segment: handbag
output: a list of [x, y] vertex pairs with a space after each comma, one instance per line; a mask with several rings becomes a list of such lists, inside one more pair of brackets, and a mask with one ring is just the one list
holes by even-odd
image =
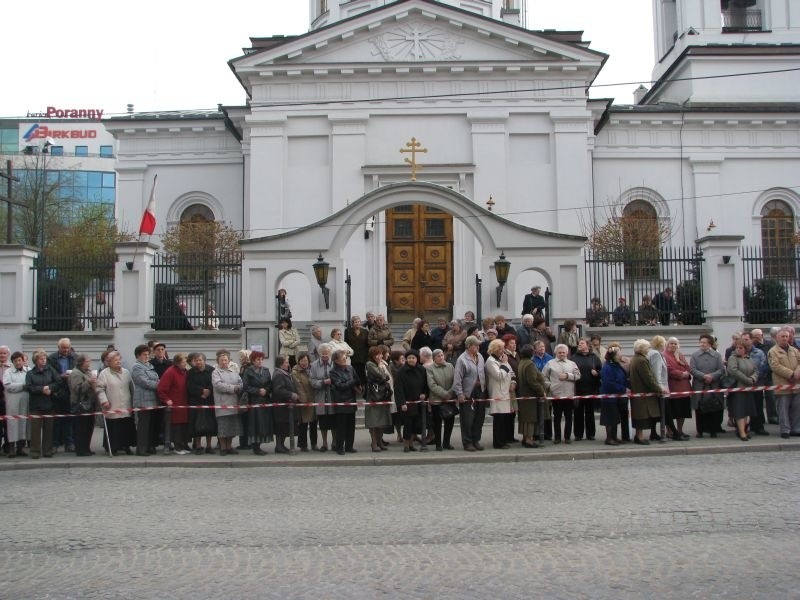
[[719, 412], [724, 410], [724, 401], [722, 395], [718, 393], [712, 393], [708, 394], [702, 394], [699, 399], [697, 409], [699, 413], [704, 414], [715, 412]]
[[390, 395], [390, 391], [389, 387], [385, 382], [377, 381], [368, 382], [367, 393], [367, 400], [375, 402], [379, 402], [387, 400]]
[[454, 418], [458, 411], [455, 402], [448, 402], [446, 403], [442, 403], [439, 407], [440, 416], [444, 420]]

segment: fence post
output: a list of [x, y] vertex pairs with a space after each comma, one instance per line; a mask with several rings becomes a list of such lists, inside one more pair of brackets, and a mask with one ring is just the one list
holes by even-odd
[[22, 348], [21, 334], [31, 331], [31, 319], [35, 304], [35, 295], [34, 284], [36, 275], [33, 269], [34, 261], [38, 255], [38, 250], [32, 247], [21, 245], [0, 245], [0, 339], [13, 350]]
[[712, 328], [714, 334], [723, 346], [728, 344], [731, 335], [742, 328], [743, 303], [742, 290], [743, 280], [739, 252], [743, 236], [719, 235], [700, 238], [696, 242], [703, 254], [702, 279], [703, 300], [706, 313], [706, 325]]
[[[129, 351], [142, 341], [144, 332], [151, 329], [151, 316], [153, 308], [154, 282], [152, 265], [158, 245], [148, 242], [122, 242], [115, 245], [118, 258], [115, 268], [115, 299], [114, 303], [117, 326], [115, 334], [115, 344], [117, 348]], [[132, 263], [132, 268], [128, 269], [128, 263]]]

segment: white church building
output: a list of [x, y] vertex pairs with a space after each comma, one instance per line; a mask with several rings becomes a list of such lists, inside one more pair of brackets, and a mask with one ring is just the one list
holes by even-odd
[[[534, 31], [523, 28], [524, 0], [311, 0], [311, 24], [307, 34], [251, 39], [251, 46], [228, 64], [242, 86], [242, 105], [204, 112], [135, 113], [103, 121], [118, 143], [117, 218], [135, 227], [147, 203], [154, 175], [158, 175], [157, 229], [196, 216], [226, 222], [244, 231], [242, 318], [247, 327], [274, 323], [276, 289], [287, 288], [296, 320], [341, 322], [349, 279], [352, 313], [383, 312], [392, 321], [407, 322], [416, 314], [458, 316], [475, 307], [478, 279], [483, 313], [520, 316], [523, 297], [534, 283], [552, 291], [552, 318], [584, 317], [588, 296], [599, 295], [611, 309], [621, 289], [595, 290], [585, 273], [584, 236], [615, 211], [657, 221], [667, 233], [656, 245], [701, 248], [706, 262], [704, 290], [712, 324], [721, 333], [741, 325], [742, 268], [738, 249], [758, 245], [766, 256], [793, 254], [800, 207], [800, 0], [653, 0], [656, 59], [652, 88], [639, 88], [635, 105], [591, 98], [589, 90], [607, 58], [600, 48], [590, 48], [579, 31]], [[312, 270], [319, 255], [330, 265], [327, 307]], [[511, 263], [508, 279], [497, 303], [495, 263], [502, 254]], [[661, 276], [658, 286], [680, 283]]]

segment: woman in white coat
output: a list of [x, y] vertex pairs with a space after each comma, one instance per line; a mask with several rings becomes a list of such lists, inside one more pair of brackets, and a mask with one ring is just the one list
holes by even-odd
[[505, 352], [505, 344], [502, 340], [496, 339], [491, 341], [487, 349], [488, 357], [485, 364], [485, 373], [489, 399], [489, 411], [493, 419], [493, 448], [498, 449], [508, 449], [510, 440], [508, 436], [509, 432], [513, 432], [514, 415], [516, 410], [516, 401], [514, 395], [516, 381], [514, 373], [508, 362], [508, 356]]
[[[25, 359], [22, 352], [16, 351], [11, 356], [12, 367], [7, 369], [3, 376], [3, 385], [5, 390], [6, 412], [7, 416], [18, 415], [28, 415], [28, 392], [24, 390], [27, 369], [24, 363]], [[8, 458], [14, 458], [18, 456], [26, 456], [25, 447], [25, 441], [30, 438], [29, 419], [7, 419], [6, 424], [6, 437], [8, 444]]]
[[217, 429], [220, 452], [221, 456], [232, 454], [238, 454], [238, 451], [232, 448], [232, 437], [242, 435], [241, 421], [239, 415], [240, 394], [243, 386], [238, 367], [230, 361], [230, 353], [226, 350], [219, 350], [217, 354], [217, 366], [212, 373], [211, 377], [214, 394], [215, 412], [217, 420]]

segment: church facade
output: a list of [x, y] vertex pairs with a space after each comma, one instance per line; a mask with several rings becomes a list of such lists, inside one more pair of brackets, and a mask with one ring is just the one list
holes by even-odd
[[[274, 321], [271, 298], [279, 287], [289, 289], [295, 318], [305, 321], [336, 321], [342, 313], [345, 274], [349, 275], [353, 312], [386, 312], [391, 320], [403, 321], [419, 314], [459, 316], [476, 305], [476, 279], [483, 280], [483, 311], [518, 316], [524, 294], [534, 283], [553, 290], [553, 318], [583, 317], [588, 293], [582, 254], [585, 237], [613, 216], [634, 213], [659, 224], [658, 246], [691, 246], [711, 235], [780, 253], [791, 251], [800, 213], [800, 105], [795, 101], [800, 75], [800, 0], [653, 0], [656, 58], [653, 87], [639, 89], [635, 105], [619, 105], [587, 94], [608, 56], [585, 43], [579, 31], [530, 31], [521, 26], [525, 7], [518, 0], [380, 0], [312, 0], [310, 32], [298, 36], [251, 38], [252, 46], [228, 63], [243, 87], [244, 104], [207, 112], [136, 113], [103, 121], [118, 141], [117, 218], [134, 225], [146, 207], [153, 175], [158, 175], [157, 222], [163, 226], [200, 215], [245, 230], [243, 317], [249, 324]], [[311, 267], [320, 254], [330, 265], [332, 302], [323, 303]], [[501, 254], [511, 262], [508, 283], [497, 301], [495, 263]], [[729, 288], [740, 294], [738, 275]], [[602, 301], [613, 306], [616, 291]]]

